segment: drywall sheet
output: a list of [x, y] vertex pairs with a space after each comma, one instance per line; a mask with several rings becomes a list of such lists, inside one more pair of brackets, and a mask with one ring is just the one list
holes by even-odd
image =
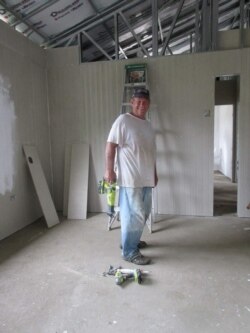
[[63, 206], [63, 216], [67, 216], [68, 214], [68, 206], [69, 190], [69, 186], [70, 170], [70, 166], [71, 150], [71, 146], [70, 144], [66, 144], [65, 150], [64, 171], [64, 187]]
[[87, 215], [87, 205], [88, 185], [89, 163], [89, 144], [78, 143], [72, 145], [70, 170], [69, 187], [68, 213], [68, 219], [86, 219]]
[[35, 146], [24, 145], [23, 148], [32, 178], [39, 201], [48, 227], [51, 227], [59, 223], [59, 219], [55, 209], [49, 189], [44, 175], [38, 155]]

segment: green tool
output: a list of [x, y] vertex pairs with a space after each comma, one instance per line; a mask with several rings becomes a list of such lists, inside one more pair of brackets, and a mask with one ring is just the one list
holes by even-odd
[[145, 274], [149, 274], [149, 271], [144, 271], [140, 269], [128, 269], [120, 267], [116, 268], [115, 268], [112, 266], [110, 266], [109, 271], [102, 274], [107, 275], [114, 275], [115, 277], [115, 281], [116, 285], [122, 285], [126, 280], [131, 279], [139, 284], [143, 283], [142, 282], [142, 276]]
[[110, 183], [103, 179], [104, 180], [99, 181], [98, 186], [98, 192], [101, 194], [106, 194], [107, 196], [107, 201], [108, 209], [107, 213], [109, 216], [113, 216], [115, 214], [114, 205], [115, 207], [116, 191], [116, 182]]
[[122, 269], [117, 269], [115, 275], [115, 281], [117, 285], [121, 285], [128, 279], [132, 278], [133, 280], [139, 284], [143, 283], [142, 282], [142, 271], [139, 269], [124, 269], [120, 268]]

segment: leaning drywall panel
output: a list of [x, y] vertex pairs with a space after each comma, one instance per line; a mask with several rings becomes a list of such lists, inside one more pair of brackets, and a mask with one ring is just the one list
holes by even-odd
[[42, 210], [48, 227], [52, 227], [60, 222], [59, 220], [48, 186], [40, 161], [37, 151], [36, 147], [32, 145], [24, 145], [23, 148], [26, 158], [26, 159], [35, 188]]
[[88, 189], [89, 161], [89, 145], [84, 143], [77, 143], [73, 144], [72, 143], [71, 154], [70, 170], [69, 187], [68, 206], [68, 210], [67, 215], [69, 219], [87, 219], [87, 211]]
[[22, 148], [23, 143], [34, 144], [37, 146], [45, 174], [50, 185], [51, 181], [50, 151], [49, 146], [50, 136], [48, 122], [47, 95], [46, 77], [44, 52], [25, 38], [0, 21], [1, 34], [0, 39], [0, 89], [1, 93], [0, 100], [1, 105], [0, 110], [1, 115], [0, 146], [0, 168], [1, 178], [0, 209], [1, 213], [0, 220], [0, 239], [5, 237], [31, 223], [42, 215], [41, 211], [32, 182], [30, 178]]
[[68, 204], [69, 190], [70, 168], [71, 150], [71, 144], [67, 144], [65, 145], [64, 162], [64, 170], [63, 189], [64, 189], [63, 194], [63, 216], [67, 216], [68, 214]]

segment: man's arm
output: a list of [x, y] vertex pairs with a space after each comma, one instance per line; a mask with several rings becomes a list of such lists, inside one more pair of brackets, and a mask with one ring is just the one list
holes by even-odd
[[108, 141], [106, 145], [105, 156], [105, 170], [104, 179], [108, 182], [115, 182], [116, 180], [116, 174], [114, 170], [114, 164], [116, 152], [117, 144], [109, 142]]

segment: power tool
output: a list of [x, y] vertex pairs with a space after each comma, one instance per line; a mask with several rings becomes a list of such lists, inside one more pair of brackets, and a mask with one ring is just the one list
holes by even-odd
[[107, 214], [111, 217], [115, 214], [114, 205], [115, 207], [116, 191], [116, 187], [117, 183], [116, 182], [110, 183], [104, 179], [98, 182], [98, 193], [107, 195], [107, 203], [108, 207]]
[[127, 279], [131, 278], [135, 279], [133, 280], [139, 284], [143, 283], [142, 282], [142, 273], [140, 269], [117, 269], [115, 275], [115, 281], [117, 285], [122, 285]]
[[110, 266], [109, 271], [102, 274], [105, 276], [108, 275], [114, 275], [115, 277], [115, 282], [117, 285], [121, 285], [126, 281], [129, 279], [132, 279], [139, 284], [143, 283], [142, 282], [142, 276], [149, 273], [149, 271], [145, 271], [138, 269], [126, 269], [121, 267], [115, 268], [112, 266]]

